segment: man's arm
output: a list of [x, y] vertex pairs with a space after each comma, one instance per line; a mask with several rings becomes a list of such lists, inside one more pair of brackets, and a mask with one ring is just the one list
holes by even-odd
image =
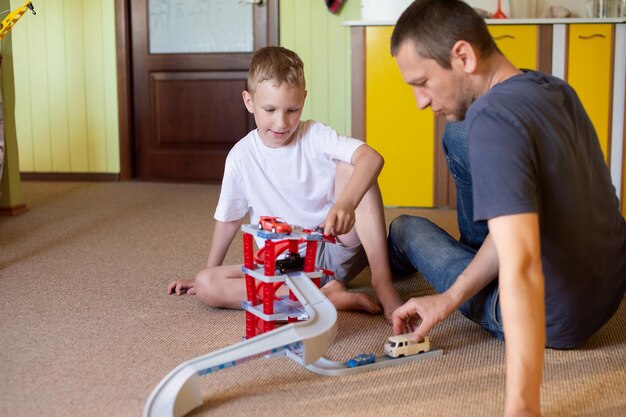
[[328, 213], [324, 222], [324, 233], [338, 235], [344, 234], [350, 231], [354, 225], [356, 208], [359, 204], [368, 190], [375, 184], [377, 178], [381, 171], [384, 164], [384, 160], [380, 154], [365, 143], [357, 148], [352, 157], [351, 164], [355, 167], [344, 190]]
[[540, 254], [539, 222], [537, 214], [518, 214], [498, 217], [488, 221], [489, 228], [498, 252], [500, 261], [499, 282], [501, 305], [506, 345], [506, 386], [505, 415], [510, 417], [517, 416], [540, 416], [540, 388], [546, 339], [545, 328], [545, 312], [544, 279]]
[[[460, 275], [452, 286], [446, 292], [430, 296], [412, 298], [394, 312], [393, 316], [394, 334], [401, 334], [413, 329], [413, 340], [418, 341], [429, 334], [434, 326], [448, 317], [466, 301], [477, 293], [494, 280], [498, 272], [498, 256], [492, 237], [488, 235], [475, 257]], [[421, 323], [414, 329], [414, 324], [421, 319]]]
[[214, 226], [212, 242], [207, 261], [207, 268], [209, 268], [222, 265], [227, 252], [235, 236], [240, 229], [243, 219], [227, 222], [216, 221]]

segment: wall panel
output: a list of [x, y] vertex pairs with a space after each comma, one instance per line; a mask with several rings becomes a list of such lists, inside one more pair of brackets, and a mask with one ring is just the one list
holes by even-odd
[[[114, 4], [106, 0], [49, 0], [35, 3], [36, 15], [26, 14], [12, 31], [15, 70], [16, 126], [20, 160], [20, 170], [26, 172], [119, 173], [119, 141], [118, 128]], [[11, 9], [20, 6], [24, 1], [11, 0]]]
[[[30, 65], [29, 43], [31, 22], [35, 16], [30, 13], [22, 17], [7, 36], [11, 37], [12, 49], [11, 49], [14, 68], [15, 96], [15, 116], [16, 134], [19, 151], [19, 165], [21, 170], [34, 170], [35, 161], [34, 160], [32, 126], [30, 122], [32, 118], [31, 103], [31, 86], [29, 69]], [[10, 3], [11, 10], [20, 5], [18, 1], [13, 0]], [[3, 40], [3, 56], [7, 53], [4, 47], [5, 43]]]
[[350, 134], [350, 29], [341, 25], [342, 21], [360, 19], [360, 1], [346, 1], [339, 15], [335, 15], [329, 12], [324, 2], [316, 0], [280, 0], [280, 45], [293, 50], [304, 60], [308, 94], [302, 119], [314, 119], [330, 125], [342, 134]]
[[120, 172], [120, 158], [119, 125], [117, 78], [117, 67], [115, 58], [117, 53], [115, 39], [116, 35], [115, 16], [115, 3], [112, 1], [101, 1], [102, 39], [105, 40], [102, 44], [102, 54], [104, 101], [104, 131], [106, 150], [106, 172], [111, 172], [116, 173]]
[[[47, 59], [48, 63], [47, 80], [50, 128], [52, 172], [69, 172], [71, 167], [70, 160], [70, 148], [67, 115], [68, 103], [66, 69], [66, 52], [64, 31], [58, 30], [48, 31], [47, 42]], [[56, 7], [47, 7], [45, 16], [46, 27], [64, 27], [66, 21], [64, 4], [60, 2]]]

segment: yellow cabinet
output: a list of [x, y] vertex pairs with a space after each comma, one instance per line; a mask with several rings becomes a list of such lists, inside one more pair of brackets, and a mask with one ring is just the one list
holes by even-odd
[[576, 90], [596, 130], [605, 159], [608, 164], [609, 150], [610, 125], [611, 121], [612, 59], [613, 25], [607, 24], [571, 24], [569, 28], [566, 79], [571, 86]]
[[497, 45], [500, 50], [516, 67], [536, 70], [538, 67], [538, 29], [536, 25], [489, 25], [488, 28]]
[[390, 53], [390, 39], [393, 27], [366, 27], [365, 86], [365, 120], [367, 143], [379, 152], [385, 158], [385, 165], [379, 179], [384, 205], [389, 206], [402, 206], [433, 207], [433, 202], [435, 117], [430, 109], [422, 111], [418, 110], [411, 88], [404, 83], [395, 60]]

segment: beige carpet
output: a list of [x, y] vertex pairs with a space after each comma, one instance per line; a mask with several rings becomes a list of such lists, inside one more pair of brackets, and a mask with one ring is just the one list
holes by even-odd
[[[204, 307], [192, 296], [166, 296], [166, 284], [175, 277], [190, 277], [205, 263], [212, 227], [212, 216], [219, 190], [217, 186], [180, 184], [128, 183], [28, 183], [23, 184], [24, 199], [30, 211], [20, 216], [0, 219], [0, 416], [139, 416], [150, 391], [178, 363], [240, 341], [244, 331], [244, 313]], [[504, 391], [503, 345], [457, 313], [432, 333], [432, 345], [445, 351], [442, 357], [346, 377], [326, 377], [311, 373], [286, 358], [258, 359], [202, 378], [205, 405], [192, 415], [237, 416], [501, 416]], [[624, 303], [616, 316], [579, 351], [547, 351], [543, 392], [543, 408], [546, 416], [626, 416], [626, 307]], [[382, 353], [382, 343], [392, 330], [381, 317], [340, 311], [338, 337], [327, 355], [334, 360], [346, 359], [360, 352]], [[447, 210], [387, 210], [389, 220], [403, 212], [421, 213], [453, 231], [455, 213]], [[405, 297], [431, 292], [416, 276], [397, 284]], [[370, 294], [368, 271], [364, 271], [352, 289]], [[227, 258], [228, 263], [240, 263], [241, 245], [236, 241]]]

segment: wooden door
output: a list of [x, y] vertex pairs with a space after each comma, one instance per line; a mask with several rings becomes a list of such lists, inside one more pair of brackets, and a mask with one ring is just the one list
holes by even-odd
[[[242, 103], [241, 93], [246, 87], [247, 72], [253, 51], [267, 45], [276, 45], [278, 41], [277, 0], [238, 2], [230, 0], [187, 0], [179, 1], [157, 0], [132, 0], [129, 5], [132, 71], [132, 94], [133, 176], [143, 180], [186, 181], [201, 181], [218, 182], [222, 178], [225, 158], [232, 146], [254, 128], [254, 121]], [[221, 16], [234, 7], [247, 8], [243, 18], [237, 15], [232, 22]], [[245, 31], [245, 39], [232, 41]]]

